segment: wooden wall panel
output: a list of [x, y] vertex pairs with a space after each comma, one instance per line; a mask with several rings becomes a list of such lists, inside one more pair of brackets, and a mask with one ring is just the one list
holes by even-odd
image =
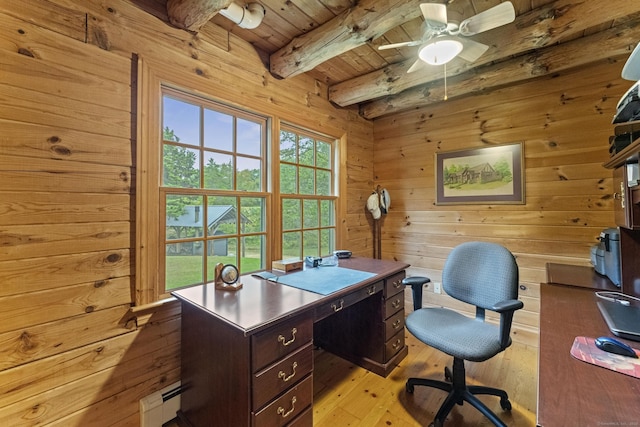
[[0, 243], [0, 425], [22, 426], [43, 425], [67, 427], [94, 425], [138, 426], [140, 399], [180, 379], [180, 304], [171, 301], [144, 309], [132, 308], [135, 279], [135, 185], [137, 58], [184, 71], [185, 86], [199, 93], [307, 128], [340, 137], [346, 143], [341, 172], [347, 183], [342, 190], [347, 202], [341, 227], [348, 234], [342, 238], [356, 254], [371, 255], [370, 225], [363, 205], [373, 186], [373, 123], [362, 119], [354, 109], [336, 110], [327, 99], [327, 85], [303, 75], [283, 82], [272, 77], [251, 45], [210, 23], [195, 35], [167, 24], [162, 9], [143, 9], [126, 0], [34, 0], [27, 2], [4, 2], [0, 14]]
[[[411, 274], [426, 275], [440, 282], [445, 258], [452, 248], [465, 241], [480, 240], [503, 244], [516, 255], [520, 267], [521, 297], [526, 307], [515, 316], [516, 340], [537, 346], [536, 332], [539, 320], [539, 283], [546, 281], [545, 263], [554, 262], [589, 265], [590, 249], [603, 228], [613, 226], [612, 173], [601, 166], [608, 158], [608, 137], [612, 132], [611, 120], [618, 100], [632, 84], [619, 78], [623, 61], [610, 61], [585, 68], [461, 99], [453, 99], [435, 106], [381, 118], [375, 121], [374, 170], [377, 184], [389, 189], [392, 196], [391, 213], [382, 221], [382, 256], [411, 263]], [[435, 153], [503, 144], [521, 141], [524, 146], [526, 203], [522, 205], [435, 205]], [[433, 294], [428, 287], [424, 303], [454, 307], [472, 313], [446, 295]]]

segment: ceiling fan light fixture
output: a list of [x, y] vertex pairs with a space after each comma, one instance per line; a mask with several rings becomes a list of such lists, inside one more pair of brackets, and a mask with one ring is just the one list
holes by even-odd
[[448, 38], [439, 38], [428, 43], [421, 48], [418, 54], [419, 58], [430, 65], [442, 65], [448, 63], [458, 55], [462, 51], [463, 47], [462, 43], [456, 40]]

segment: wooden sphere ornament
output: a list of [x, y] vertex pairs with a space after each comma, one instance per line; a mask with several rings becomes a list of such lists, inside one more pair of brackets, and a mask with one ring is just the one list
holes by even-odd
[[231, 264], [227, 264], [217, 263], [215, 269], [215, 288], [223, 290], [236, 291], [242, 288], [243, 284], [239, 282], [240, 275], [238, 269], [235, 265]]

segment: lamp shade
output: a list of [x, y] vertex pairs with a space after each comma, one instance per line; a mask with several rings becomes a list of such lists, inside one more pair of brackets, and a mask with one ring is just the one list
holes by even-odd
[[441, 65], [449, 62], [454, 58], [463, 50], [463, 44], [456, 40], [448, 38], [438, 38], [426, 44], [420, 49], [418, 54], [419, 58], [430, 65]]

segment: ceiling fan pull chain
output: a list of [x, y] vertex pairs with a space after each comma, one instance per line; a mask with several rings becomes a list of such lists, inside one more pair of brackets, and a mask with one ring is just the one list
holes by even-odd
[[445, 62], [444, 67], [444, 98], [442, 98], [446, 101], [448, 99], [447, 92], [447, 72], [446, 67], [447, 69], [447, 65]]

